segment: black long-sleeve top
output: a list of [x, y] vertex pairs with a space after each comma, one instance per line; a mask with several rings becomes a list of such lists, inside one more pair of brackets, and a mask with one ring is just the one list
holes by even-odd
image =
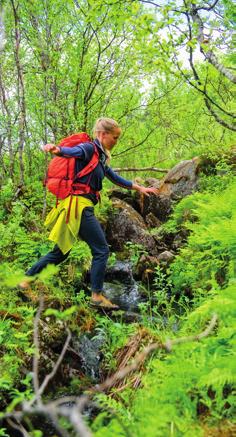
[[[103, 148], [99, 140], [95, 138], [94, 142], [96, 145], [99, 153], [100, 159], [98, 164], [92, 172], [92, 173], [83, 177], [79, 181], [85, 184], [91, 176], [89, 184], [94, 191], [101, 191], [102, 187], [102, 182], [105, 176], [116, 185], [124, 188], [131, 189], [133, 182], [125, 179], [119, 175], [110, 167], [106, 165], [107, 157]], [[91, 159], [93, 155], [94, 151], [94, 147], [92, 143], [82, 143], [77, 146], [71, 148], [67, 147], [60, 147], [60, 155], [65, 156], [78, 158], [75, 165], [75, 174], [79, 173], [87, 164]], [[97, 201], [95, 194], [90, 193], [82, 196], [84, 196], [91, 199], [95, 205]]]

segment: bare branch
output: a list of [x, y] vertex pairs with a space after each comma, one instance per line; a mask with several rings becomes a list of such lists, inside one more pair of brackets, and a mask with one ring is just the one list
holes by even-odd
[[208, 99], [204, 99], [206, 105], [209, 111], [213, 117], [214, 117], [217, 122], [228, 129], [233, 130], [231, 131], [236, 131], [236, 124], [230, 124], [220, 118], [216, 112], [212, 109], [210, 102]]
[[41, 294], [40, 298], [39, 307], [36, 316], [34, 320], [34, 341], [35, 351], [33, 361], [33, 382], [35, 394], [35, 399], [37, 403], [41, 403], [41, 397], [39, 393], [39, 377], [38, 379], [39, 373], [39, 358], [40, 350], [39, 337], [39, 333], [38, 331], [40, 318], [43, 310], [44, 304], [43, 296]]
[[131, 114], [130, 113], [140, 109], [145, 110], [149, 107], [151, 106], [159, 100], [160, 100], [165, 97], [173, 91], [179, 86], [181, 82], [177, 82], [179, 83], [174, 84], [174, 86], [169, 89], [159, 96], [153, 97], [151, 101], [145, 104], [146, 103], [143, 103], [135, 107], [129, 109], [129, 107], [118, 119], [118, 121], [127, 116], [127, 114]]
[[64, 357], [68, 346], [71, 339], [71, 333], [67, 328], [66, 330], [68, 335], [65, 343], [64, 344], [63, 348], [52, 371], [46, 376], [38, 391], [39, 395], [40, 395], [43, 393], [49, 382], [55, 375]]
[[[210, 97], [206, 90], [206, 86], [204, 86], [204, 89], [200, 88], [192, 81], [189, 78], [183, 71], [180, 66], [175, 56], [175, 64], [177, 67], [180, 73], [190, 85], [194, 88], [205, 97], [204, 101], [206, 102], [207, 101], [211, 104], [218, 108], [221, 111], [228, 116], [232, 117], [234, 120], [236, 117], [236, 115], [233, 114], [229, 112], [223, 108], [216, 102]], [[198, 81], [199, 85], [202, 85], [201, 81], [199, 84], [200, 77]], [[217, 121], [222, 119], [220, 119], [219, 116]]]
[[9, 418], [8, 417], [7, 421], [10, 426], [14, 429], [15, 429], [21, 433], [23, 437], [30, 437], [30, 435], [23, 426], [22, 424], [18, 423], [19, 422], [15, 419], [13, 420]]
[[85, 424], [82, 417], [81, 410], [82, 412], [81, 406], [78, 400], [77, 401], [74, 407], [69, 412], [68, 418], [69, 417], [71, 423], [80, 436], [86, 437], [90, 437], [92, 436], [89, 430]]
[[116, 172], [129, 171], [133, 171], [137, 172], [141, 171], [152, 171], [157, 172], [166, 173], [170, 170], [166, 169], [152, 167], [136, 168], [124, 167], [122, 168], [118, 168], [112, 169]]
[[167, 340], [165, 344], [166, 349], [169, 353], [175, 345], [180, 344], [186, 343], [194, 341], [199, 341], [206, 337], [210, 335], [211, 331], [212, 332], [216, 325], [218, 318], [217, 314], [214, 314], [209, 324], [204, 331], [196, 335], [185, 337], [178, 338], [173, 340]]
[[23, 152], [25, 144], [26, 115], [25, 90], [24, 85], [23, 70], [20, 57], [20, 50], [21, 36], [19, 20], [18, 11], [19, 4], [15, 4], [15, 0], [10, 0], [12, 6], [14, 21], [14, 29], [15, 45], [14, 49], [15, 57], [17, 72], [17, 95], [19, 114], [19, 128], [18, 126], [19, 132], [19, 143], [18, 150], [19, 154], [20, 172], [20, 183], [24, 186], [24, 175], [25, 169], [23, 156]]
[[[154, 6], [158, 8], [164, 8], [162, 7], [166, 4], [163, 4], [161, 5], [154, 2], [150, 0], [138, 0], [141, 2], [139, 3], [149, 4]], [[185, 10], [178, 9], [174, 9], [173, 7], [172, 11], [174, 12], [181, 13], [185, 13]]]
[[200, 6], [196, 9], [198, 10], [204, 10], [209, 11], [213, 9], [219, 1], [220, 0], [215, 0], [212, 5], [207, 6], [209, 7]]
[[135, 144], [135, 145], [128, 148], [123, 151], [120, 152], [113, 155], [112, 156], [114, 157], [119, 156], [125, 153], [142, 145], [149, 137], [159, 126], [158, 125], [156, 126], [148, 132], [148, 133], [142, 141], [141, 141], [137, 144]]
[[141, 4], [142, 3], [146, 4], [145, 3], [152, 5], [156, 7], [160, 7], [159, 8], [162, 6], [152, 1], [146, 0], [141, 0]]

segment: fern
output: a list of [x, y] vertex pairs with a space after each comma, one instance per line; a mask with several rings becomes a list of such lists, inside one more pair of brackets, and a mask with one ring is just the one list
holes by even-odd
[[[191, 209], [197, 222], [186, 221], [185, 226], [191, 233], [188, 239], [186, 247], [182, 248], [171, 267], [171, 279], [175, 286], [175, 290], [178, 291], [188, 288], [192, 290], [208, 288], [212, 288], [218, 284], [226, 285], [235, 272], [236, 246], [236, 184], [235, 182], [223, 192], [209, 195], [210, 193], [191, 196], [195, 206]], [[183, 200], [181, 208], [178, 207], [182, 214], [186, 205], [186, 200]]]

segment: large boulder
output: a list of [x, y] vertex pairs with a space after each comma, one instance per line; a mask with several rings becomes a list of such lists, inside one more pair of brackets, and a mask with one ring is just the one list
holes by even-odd
[[160, 195], [167, 196], [174, 200], [176, 199], [180, 199], [192, 193], [197, 187], [200, 162], [199, 158], [196, 157], [191, 160], [182, 161], [169, 171], [166, 176], [162, 179], [161, 184], [159, 190]]
[[[155, 195], [145, 196], [139, 193], [136, 196], [136, 200], [139, 205], [139, 208], [146, 223], [150, 224], [150, 215], [156, 217], [157, 221], [165, 222], [172, 211], [172, 207], [173, 203], [192, 193], [197, 187], [200, 162], [198, 158], [193, 158], [192, 160], [182, 161], [170, 170], [162, 180], [159, 180], [152, 178], [146, 180], [147, 184], [158, 188], [159, 192], [157, 196]], [[155, 221], [151, 220], [154, 224]]]
[[113, 198], [112, 200], [113, 210], [108, 219], [106, 227], [106, 235], [108, 243], [113, 251], [122, 251], [126, 243], [129, 242], [142, 245], [142, 247], [146, 250], [151, 254], [156, 254], [156, 244], [154, 239], [149, 233], [147, 227], [143, 218], [132, 206], [120, 199]]

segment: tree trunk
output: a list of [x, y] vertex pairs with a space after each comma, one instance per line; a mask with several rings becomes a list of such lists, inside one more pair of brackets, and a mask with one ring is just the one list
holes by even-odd
[[15, 28], [15, 57], [17, 73], [17, 87], [19, 115], [18, 125], [19, 127], [19, 143], [18, 150], [19, 154], [20, 176], [20, 180], [19, 182], [23, 187], [24, 183], [24, 156], [23, 156], [25, 141], [26, 114], [25, 98], [24, 87], [23, 75], [22, 66], [20, 60], [20, 46], [21, 38], [18, 11], [19, 3], [16, 7], [14, 0], [11, 0], [13, 11], [14, 20]]

